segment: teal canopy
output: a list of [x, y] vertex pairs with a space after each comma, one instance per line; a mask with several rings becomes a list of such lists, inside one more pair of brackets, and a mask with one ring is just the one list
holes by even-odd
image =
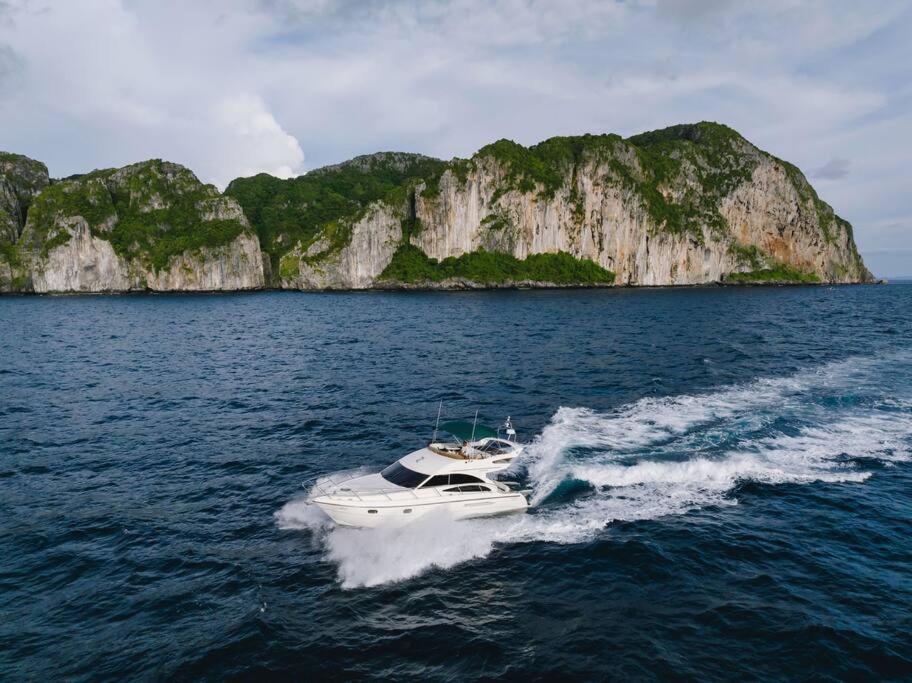
[[[466, 421], [449, 421], [439, 425], [439, 430], [449, 433], [463, 441], [467, 441], [473, 439], [473, 423]], [[497, 431], [489, 427], [479, 424], [474, 426], [474, 439], [477, 440], [488, 437], [497, 437]]]

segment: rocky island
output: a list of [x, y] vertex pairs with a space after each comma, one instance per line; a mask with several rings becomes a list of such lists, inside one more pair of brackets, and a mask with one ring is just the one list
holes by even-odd
[[577, 286], [872, 282], [857, 250], [850, 225], [822, 200], [797, 167], [762, 151], [725, 125], [704, 122], [676, 126], [624, 139], [616, 135], [557, 137], [528, 148], [504, 139], [480, 149], [471, 159], [440, 160], [420, 155], [390, 152], [364, 156], [285, 181], [265, 174], [233, 180], [222, 194], [180, 165], [154, 160], [52, 181], [44, 164], [16, 154], [0, 153], [0, 292], [222, 291], [273, 288], [304, 290], [394, 288], [470, 288], [516, 286]]

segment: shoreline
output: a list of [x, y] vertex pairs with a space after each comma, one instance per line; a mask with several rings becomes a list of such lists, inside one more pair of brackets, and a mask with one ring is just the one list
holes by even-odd
[[722, 289], [789, 287], [839, 287], [889, 285], [890, 281], [882, 278], [866, 282], [742, 282], [734, 283], [716, 282], [685, 284], [651, 285], [611, 284], [536, 284], [512, 283], [480, 285], [474, 282], [469, 286], [429, 286], [425, 283], [419, 284], [396, 283], [385, 286], [377, 286], [362, 288], [332, 288], [312, 289], [269, 287], [242, 289], [197, 290], [104, 290], [100, 291], [0, 292], [0, 297], [40, 297], [129, 296], [247, 294], [282, 292], [309, 294], [382, 292], [389, 293], [423, 293], [434, 292], [451, 293], [513, 291], [597, 290]]

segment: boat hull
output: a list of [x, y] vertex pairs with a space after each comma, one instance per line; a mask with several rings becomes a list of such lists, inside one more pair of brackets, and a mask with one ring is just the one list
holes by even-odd
[[505, 495], [486, 496], [441, 502], [410, 501], [406, 503], [378, 502], [360, 502], [335, 501], [319, 498], [312, 501], [331, 518], [337, 525], [349, 527], [368, 528], [403, 526], [432, 513], [445, 515], [456, 520], [502, 515], [526, 511], [529, 503], [521, 493]]

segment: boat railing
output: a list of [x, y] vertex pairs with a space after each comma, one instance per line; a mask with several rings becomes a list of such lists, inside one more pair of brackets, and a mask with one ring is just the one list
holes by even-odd
[[[460, 493], [456, 491], [445, 491], [438, 487], [416, 488], [390, 487], [360, 491], [344, 487], [344, 484], [363, 475], [363, 473], [340, 472], [334, 475], [327, 475], [315, 477], [302, 482], [302, 488], [310, 489], [309, 499], [318, 496], [342, 496], [356, 499], [361, 502], [369, 502], [381, 496], [391, 502], [405, 498], [420, 500], [437, 497], [448, 497]], [[497, 488], [505, 482], [488, 481], [483, 484], [489, 484]]]

